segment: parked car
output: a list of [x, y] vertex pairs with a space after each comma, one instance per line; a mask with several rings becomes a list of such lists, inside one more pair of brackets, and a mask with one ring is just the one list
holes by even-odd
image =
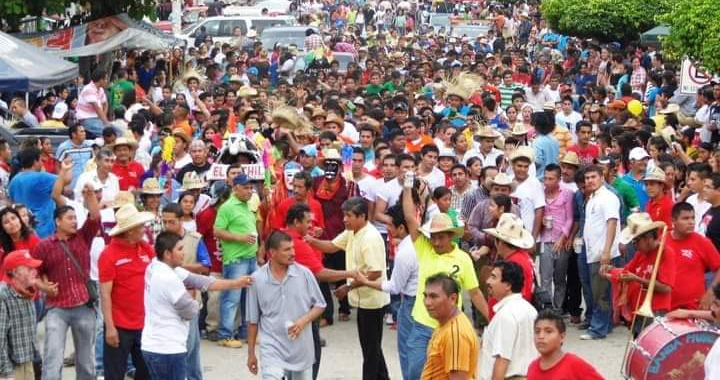
[[225, 43], [230, 41], [233, 37], [233, 30], [238, 26], [241, 30], [243, 35], [246, 35], [249, 29], [254, 27], [257, 33], [261, 34], [264, 29], [275, 26], [290, 26], [296, 24], [296, 19], [292, 16], [219, 16], [215, 17], [210, 17], [189, 26], [182, 30], [176, 37], [187, 41], [188, 46], [193, 46], [194, 40], [201, 27], [206, 27], [206, 33], [212, 37], [215, 42]]
[[0, 126], [0, 138], [6, 140], [10, 146], [12, 151], [16, 152], [20, 146], [20, 142], [25, 139], [31, 137], [35, 137], [39, 138], [44, 137], [49, 137], [54, 148], [57, 147], [59, 144], [68, 139], [68, 128], [48, 128], [44, 127], [34, 128], [24, 128], [18, 129], [12, 128], [9, 124], [5, 124]]
[[[343, 74], [347, 72], [348, 63], [356, 61], [354, 57], [351, 53], [339, 52], [332, 52], [333, 60], [338, 62], [339, 65], [338, 70], [339, 73]], [[305, 61], [302, 57], [302, 53], [296, 61], [295, 66], [295, 71], [305, 71], [306, 67]]]
[[263, 46], [267, 50], [271, 50], [278, 42], [284, 46], [295, 45], [300, 52], [304, 52], [304, 40], [306, 36], [306, 31], [309, 27], [320, 33], [319, 29], [313, 27], [303, 26], [284, 26], [282, 27], [275, 27], [267, 28], [261, 33], [260, 40]]
[[481, 36], [487, 36], [487, 34], [490, 29], [490, 25], [459, 25], [452, 28], [451, 36], [460, 38], [466, 35], [471, 41]]

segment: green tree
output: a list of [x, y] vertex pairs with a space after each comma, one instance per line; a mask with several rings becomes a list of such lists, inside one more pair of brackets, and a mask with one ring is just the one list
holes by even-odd
[[680, 59], [686, 56], [700, 64], [713, 73], [720, 73], [720, 10], [717, 0], [676, 0], [671, 9], [668, 13], [659, 17], [659, 21], [670, 26], [670, 35], [662, 38], [661, 42], [664, 50], [673, 58]]
[[549, 26], [554, 30], [563, 34], [585, 38], [595, 37], [603, 41], [619, 40], [626, 41], [637, 39], [640, 33], [655, 25], [655, 17], [669, 10], [668, 0], [544, 0], [541, 5], [541, 10]]

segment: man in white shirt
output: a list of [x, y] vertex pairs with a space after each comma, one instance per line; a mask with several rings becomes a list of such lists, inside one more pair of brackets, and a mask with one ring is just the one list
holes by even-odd
[[584, 340], [601, 339], [611, 332], [613, 323], [611, 315], [612, 309], [610, 282], [600, 274], [600, 266], [609, 264], [615, 267], [621, 266], [618, 244], [618, 237], [620, 233], [620, 199], [604, 185], [602, 169], [598, 166], [592, 165], [585, 170], [585, 185], [590, 194], [585, 206], [585, 223], [583, 227], [583, 237], [585, 246], [587, 250], [587, 262], [590, 267], [591, 284], [594, 306], [588, 331], [579, 338]]
[[532, 107], [534, 112], [539, 112], [543, 110], [543, 105], [549, 102], [554, 102], [553, 96], [547, 89], [542, 86], [540, 79], [534, 79], [530, 87], [525, 89], [524, 93], [525, 93], [526, 100]]
[[440, 151], [438, 147], [432, 144], [426, 145], [421, 148], [421, 159], [418, 172], [419, 176], [429, 184], [431, 191], [438, 187], [445, 185], [445, 175], [441, 170], [437, 168], [437, 164]]
[[528, 366], [538, 355], [534, 345], [534, 321], [537, 316], [537, 312], [533, 306], [522, 297], [521, 292], [525, 281], [522, 268], [517, 263], [506, 261], [497, 261], [494, 265], [488, 280], [489, 294], [498, 301], [493, 307], [495, 314], [483, 335], [483, 339], [480, 357], [480, 380], [498, 380], [526, 376]]
[[693, 206], [695, 217], [695, 231], [697, 232], [704, 233], [704, 231], [700, 232], [701, 224], [703, 217], [712, 205], [704, 198], [704, 180], [709, 177], [712, 171], [711, 167], [707, 164], [703, 163], [693, 163], [688, 166], [687, 186], [694, 194], [689, 196], [686, 201]]
[[[386, 225], [390, 225], [393, 221], [386, 215], [386, 211], [391, 207], [398, 203], [402, 190], [402, 181], [404, 181], [405, 173], [410, 171], [415, 172], [416, 168], [416, 161], [412, 156], [403, 153], [396, 156], [395, 163], [398, 170], [398, 176], [391, 181], [387, 182], [377, 188], [374, 215], [374, 222]], [[384, 163], [386, 164], [388, 160], [387, 156]]]
[[531, 147], [518, 147], [512, 155], [510, 161], [513, 169], [514, 179], [518, 184], [511, 196], [519, 199], [520, 214], [526, 229], [531, 232], [536, 240], [541, 230], [545, 204], [544, 190], [542, 185], [538, 179], [534, 176], [529, 176], [529, 169], [533, 162], [533, 152]]
[[86, 183], [90, 183], [97, 182], [102, 184], [102, 192], [101, 207], [111, 205], [114, 201], [119, 191], [119, 179], [111, 171], [115, 158], [114, 153], [106, 147], [99, 151], [95, 157], [95, 163], [96, 169], [80, 174], [75, 184], [74, 191], [74, 199], [81, 199], [82, 191]]
[[565, 127], [573, 133], [575, 133], [577, 123], [582, 120], [582, 115], [577, 112], [573, 110], [573, 100], [571, 96], [567, 95], [562, 97], [561, 106], [561, 112], [557, 113], [555, 117], [555, 123]]
[[478, 156], [482, 162], [482, 167], [498, 166], [498, 158], [504, 154], [501, 150], [497, 149], [494, 145], [497, 138], [501, 137], [500, 133], [495, 130], [488, 127], [481, 127], [475, 135], [479, 140], [479, 152]]

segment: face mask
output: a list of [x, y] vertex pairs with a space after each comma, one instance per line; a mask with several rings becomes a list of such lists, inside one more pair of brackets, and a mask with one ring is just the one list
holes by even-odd
[[330, 180], [334, 179], [337, 175], [339, 170], [339, 164], [335, 161], [327, 161], [324, 165], [324, 174], [325, 178]]
[[289, 161], [291, 162], [286, 163], [284, 170], [284, 182], [287, 189], [292, 189], [293, 180], [296, 173], [301, 172], [301, 166], [297, 163], [293, 161]]

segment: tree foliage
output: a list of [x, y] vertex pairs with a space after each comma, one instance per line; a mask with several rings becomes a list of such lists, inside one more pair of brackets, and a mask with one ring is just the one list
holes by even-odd
[[699, 63], [711, 72], [720, 74], [720, 8], [717, 0], [676, 0], [668, 13], [658, 18], [662, 23], [670, 26], [670, 35], [661, 39], [663, 49], [673, 57], [679, 59], [686, 56]]
[[639, 34], [655, 25], [655, 17], [667, 11], [669, 0], [544, 0], [541, 5], [541, 10], [550, 27], [559, 33], [586, 38], [594, 37], [604, 41], [627, 41], [637, 39]]
[[[74, 0], [0, 0], [0, 20], [4, 20], [12, 31], [17, 30], [20, 24], [20, 20], [27, 16], [41, 16], [44, 10], [46, 15], [59, 14], [63, 14], [65, 8]], [[144, 16], [153, 16], [155, 11], [156, 4], [156, 0], [94, 0], [86, 2], [91, 6], [91, 19], [95, 19], [126, 12], [133, 18], [140, 19]]]

